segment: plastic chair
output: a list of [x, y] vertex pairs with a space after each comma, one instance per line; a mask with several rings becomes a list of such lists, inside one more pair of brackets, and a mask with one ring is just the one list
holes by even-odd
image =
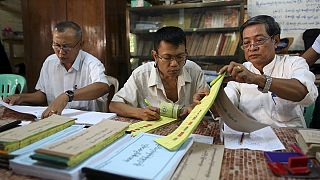
[[25, 87], [26, 83], [26, 79], [22, 76], [14, 74], [0, 74], [0, 85], [1, 89], [0, 94], [2, 100], [5, 97], [12, 95], [16, 93], [17, 86], [20, 85], [19, 92], [20, 93], [22, 93]]

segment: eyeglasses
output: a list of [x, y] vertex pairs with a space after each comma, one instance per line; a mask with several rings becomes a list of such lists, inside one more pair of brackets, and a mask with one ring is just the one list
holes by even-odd
[[62, 50], [66, 53], [70, 52], [70, 51], [78, 45], [81, 40], [81, 39], [73, 46], [69, 46], [57, 44], [52, 44], [52, 48], [56, 51], [58, 51]]
[[259, 47], [263, 45], [267, 40], [273, 37], [274, 36], [268, 36], [270, 37], [266, 37], [258, 39], [257, 41], [251, 44], [252, 43], [246, 43], [246, 42], [241, 45], [241, 49], [245, 50], [251, 48], [249, 47], [253, 46], [253, 48]]
[[177, 60], [175, 61], [179, 64], [183, 62], [187, 59], [187, 53], [185, 53], [175, 56], [161, 57], [161, 56], [157, 54], [156, 56], [161, 60], [165, 62], [169, 63], [174, 60]]

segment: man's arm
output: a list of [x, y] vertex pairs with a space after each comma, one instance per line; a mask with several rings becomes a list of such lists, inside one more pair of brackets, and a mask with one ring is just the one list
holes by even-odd
[[158, 120], [160, 117], [160, 112], [159, 108], [152, 107], [142, 108], [136, 108], [124, 103], [120, 102], [111, 102], [109, 106], [109, 108], [111, 112], [115, 112], [118, 115], [123, 117], [127, 117], [144, 120]]
[[[90, 100], [96, 99], [104, 95], [108, 92], [109, 88], [108, 84], [99, 82], [98, 82], [91, 84], [82, 88], [78, 89], [74, 91], [74, 96], [73, 101], [77, 101]], [[47, 117], [53, 114], [61, 114], [63, 109], [64, 109], [68, 102], [69, 98], [63, 91], [50, 105], [49, 105], [47, 109], [43, 112], [42, 117], [43, 118]]]
[[12, 105], [27, 104], [35, 105], [39, 105], [46, 106], [47, 104], [46, 94], [45, 94], [39, 90], [37, 92], [31, 93], [15, 94], [11, 96], [5, 97], [3, 101]]
[[320, 54], [315, 51], [311, 46], [302, 56], [305, 60], [306, 59], [307, 62], [309, 66], [313, 65], [320, 57]]

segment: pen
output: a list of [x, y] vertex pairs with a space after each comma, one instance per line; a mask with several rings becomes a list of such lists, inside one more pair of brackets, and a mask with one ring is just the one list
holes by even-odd
[[276, 106], [276, 103], [274, 97], [276, 97], [276, 96], [272, 91], [271, 96], [273, 101]]
[[144, 101], [148, 107], [151, 107], [151, 103], [146, 99], [144, 99]]
[[242, 133], [239, 144], [241, 145], [243, 142], [244, 137], [244, 133]]

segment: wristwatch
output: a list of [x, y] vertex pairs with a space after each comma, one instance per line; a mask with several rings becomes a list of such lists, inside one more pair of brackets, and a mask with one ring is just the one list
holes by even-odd
[[68, 90], [64, 93], [68, 96], [68, 99], [69, 97], [68, 102], [72, 102], [74, 97], [74, 91], [70, 90]]
[[263, 75], [266, 79], [266, 81], [263, 89], [259, 87], [258, 86], [258, 90], [262, 92], [263, 93], [268, 93], [270, 89], [272, 81], [272, 77], [267, 75]]

